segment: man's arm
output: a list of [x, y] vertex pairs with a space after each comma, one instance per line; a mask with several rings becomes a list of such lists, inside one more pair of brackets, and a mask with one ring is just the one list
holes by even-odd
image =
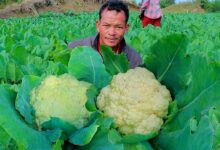
[[129, 68], [134, 68], [142, 64], [142, 60], [140, 54], [134, 49], [127, 45], [126, 46], [124, 49], [124, 52], [126, 55], [129, 61]]
[[93, 45], [94, 37], [87, 37], [87, 38], [74, 41], [68, 44], [68, 48], [74, 48], [78, 46], [88, 46], [93, 47]]
[[135, 51], [136, 52], [133, 56], [133, 58], [134, 59], [130, 60], [130, 66], [128, 67], [133, 68], [140, 66], [142, 64], [142, 60], [140, 54]]

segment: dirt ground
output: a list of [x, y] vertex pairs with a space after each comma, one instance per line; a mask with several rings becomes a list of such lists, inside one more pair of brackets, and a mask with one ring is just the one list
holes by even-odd
[[[89, 11], [89, 12], [98, 10], [101, 4], [97, 2], [93, 2], [93, 0], [23, 0], [22, 3], [19, 4], [15, 3], [10, 5], [5, 8], [0, 10], [0, 18], [20, 17], [32, 16], [36, 16], [40, 14], [45, 12], [52, 11], [63, 13], [64, 12], [67, 10], [72, 10], [76, 12], [81, 11], [85, 11], [83, 12]], [[137, 10], [138, 12], [138, 7], [132, 5], [128, 5], [131, 10]]]
[[189, 3], [185, 3], [174, 5], [172, 5], [168, 7], [163, 9], [164, 14], [165, 13], [167, 12], [178, 13], [183, 13], [181, 12], [188, 13], [205, 13], [205, 10], [201, 8], [200, 3], [198, 2], [191, 3], [187, 2]]
[[[99, 10], [101, 3], [95, 2], [93, 2], [98, 0], [23, 0], [22, 3], [16, 3], [8, 5], [5, 9], [0, 9], [0, 18], [21, 17], [32, 16], [36, 16], [40, 14], [45, 12], [52, 11], [63, 13], [67, 10], [72, 10], [75, 12], [83, 12], [81, 11], [88, 12]], [[161, 10], [165, 13], [169, 12], [176, 13], [174, 12], [181, 13], [204, 13], [205, 11], [200, 7], [200, 3], [198, 2], [194, 2], [196, 3], [185, 3], [174, 5], [173, 5]], [[130, 10], [139, 11], [139, 9], [136, 5], [130, 4], [129, 3], [129, 8]]]

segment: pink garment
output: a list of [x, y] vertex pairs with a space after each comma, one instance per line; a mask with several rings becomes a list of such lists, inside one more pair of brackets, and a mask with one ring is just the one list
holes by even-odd
[[151, 19], [157, 19], [161, 17], [162, 17], [162, 12], [160, 8], [160, 1], [158, 0], [143, 0], [143, 2], [141, 8], [140, 7], [141, 12], [144, 11], [144, 16], [145, 16]]

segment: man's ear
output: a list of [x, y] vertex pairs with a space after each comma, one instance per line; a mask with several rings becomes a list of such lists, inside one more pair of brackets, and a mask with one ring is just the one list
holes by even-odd
[[96, 22], [96, 28], [99, 33], [100, 22], [98, 19]]
[[129, 28], [129, 24], [126, 24], [126, 28], [125, 26], [126, 32], [128, 32]]

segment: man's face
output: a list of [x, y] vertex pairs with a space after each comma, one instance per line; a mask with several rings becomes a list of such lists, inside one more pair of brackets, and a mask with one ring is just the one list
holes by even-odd
[[118, 12], [114, 10], [109, 10], [105, 9], [102, 13], [101, 15], [101, 19], [95, 23], [98, 31], [100, 35], [100, 44], [105, 45], [106, 45], [113, 48], [117, 46], [120, 42], [124, 36], [124, 35], [128, 30], [129, 25], [127, 24], [125, 20], [126, 20], [125, 13], [122, 11]]

